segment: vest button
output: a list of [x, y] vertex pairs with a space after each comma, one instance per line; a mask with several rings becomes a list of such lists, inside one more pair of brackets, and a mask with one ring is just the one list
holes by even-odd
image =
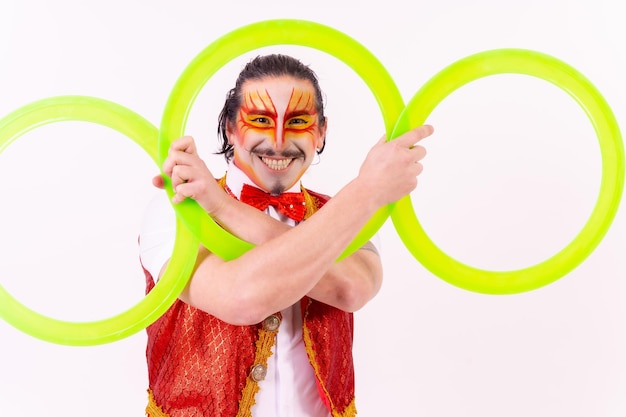
[[272, 332], [277, 331], [280, 325], [280, 318], [276, 315], [269, 315], [263, 322], [263, 326], [264, 330]]
[[266, 376], [267, 372], [267, 368], [265, 365], [261, 364], [257, 364], [252, 367], [251, 371], [250, 376], [255, 382], [259, 382], [264, 380]]

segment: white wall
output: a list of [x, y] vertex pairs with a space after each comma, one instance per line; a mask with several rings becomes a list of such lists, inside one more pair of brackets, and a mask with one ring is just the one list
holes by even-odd
[[[158, 126], [170, 90], [182, 70], [202, 48], [234, 28], [264, 19], [285, 18], [309, 19], [329, 25], [357, 39], [378, 57], [393, 76], [406, 100], [440, 69], [467, 55], [493, 48], [512, 47], [533, 49], [555, 55], [584, 73], [604, 95], [624, 129], [626, 108], [624, 8], [620, 0], [430, 1], [343, 2], [320, 0], [308, 3], [287, 1], [262, 2], [138, 1], [7, 0], [0, 4], [0, 116], [32, 101], [56, 95], [79, 94], [105, 98], [131, 108]], [[482, 295], [457, 288], [430, 274], [405, 248], [389, 220], [381, 230], [386, 281], [378, 297], [357, 314], [356, 358], [358, 409], [363, 417], [383, 415], [497, 417], [612, 417], [626, 414], [625, 307], [626, 207], [623, 203], [606, 237], [588, 259], [566, 277], [540, 290], [509, 296]], [[595, 204], [601, 169], [598, 142], [584, 113], [564, 92], [530, 77], [500, 76], [474, 82], [446, 99], [429, 118], [437, 133], [426, 141], [429, 152], [418, 190], [412, 196], [418, 217], [433, 240], [448, 253], [469, 265], [499, 270], [529, 266], [558, 252], [579, 231]], [[109, 317], [136, 303], [143, 295], [143, 276], [137, 261], [136, 236], [144, 206], [156, 192], [149, 183], [157, 168], [131, 141], [100, 126], [76, 123], [46, 125], [24, 136], [0, 154], [0, 284], [27, 305], [49, 316], [75, 321]], [[146, 384], [143, 332], [113, 344], [91, 347], [64, 347], [35, 339], [0, 321], [0, 416], [143, 416]], [[382, 121], [371, 93], [349, 69], [332, 57], [304, 48], [275, 48], [293, 53], [317, 69], [328, 99], [329, 144], [320, 164], [305, 178], [305, 184], [331, 194], [355, 174], [366, 151], [383, 132]], [[210, 81], [195, 105], [187, 130], [203, 142], [208, 152], [214, 150], [214, 121], [225, 93], [248, 54], [229, 65]], [[206, 156], [216, 173], [224, 167], [220, 159]]]

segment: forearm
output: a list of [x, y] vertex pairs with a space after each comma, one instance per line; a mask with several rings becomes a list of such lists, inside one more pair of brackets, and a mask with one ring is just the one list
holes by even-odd
[[269, 241], [256, 251], [250, 251], [249, 256], [256, 260], [250, 264], [257, 265], [257, 272], [262, 272], [266, 267], [280, 265], [280, 276], [289, 277], [300, 274], [322, 276], [341, 254], [375, 212], [378, 207], [369, 196], [364, 185], [359, 183], [355, 180], [348, 184], [333, 198], [326, 203], [316, 214], [297, 226]]
[[351, 255], [332, 265], [327, 272], [307, 294], [310, 297], [345, 311], [353, 312], [359, 310], [377, 294], [381, 287], [383, 274], [380, 258], [376, 252], [360, 249]]
[[[351, 257], [351, 261], [336, 266], [338, 258], [366, 223], [379, 208], [410, 193], [417, 186], [417, 178], [422, 168], [418, 161], [425, 155], [425, 150], [413, 144], [432, 133], [431, 127], [422, 127], [406, 133], [390, 142], [385, 142], [383, 138], [371, 149], [356, 178], [344, 187], [314, 215], [296, 227], [285, 230], [286, 225], [263, 223], [261, 232], [254, 232], [255, 227], [247, 227], [258, 220], [247, 219], [242, 207], [235, 211], [211, 211], [208, 203], [202, 206], [231, 232], [252, 233], [248, 240], [258, 243], [253, 248], [236, 259], [226, 262], [202, 251], [187, 294], [194, 305], [233, 324], [248, 324], [260, 322], [268, 315], [292, 305], [305, 295], [309, 294], [330, 304], [349, 310], [360, 307], [379, 290], [381, 276], [379, 260], [366, 259], [362, 255]], [[262, 213], [255, 213], [267, 221], [272, 221]], [[244, 220], [243, 226], [236, 226], [237, 219]], [[181, 194], [193, 197], [193, 192]], [[337, 292], [338, 288], [349, 289]], [[350, 289], [359, 288], [358, 292]]]
[[[353, 182], [345, 187], [319, 211], [306, 221], [271, 240], [255, 247], [235, 260], [204, 269], [208, 274], [229, 277], [221, 289], [226, 297], [234, 297], [240, 301], [235, 304], [249, 306], [255, 320], [291, 305], [310, 292], [319, 299], [339, 307], [345, 307], [339, 300], [350, 294], [350, 290], [338, 292], [333, 286], [340, 278], [344, 279], [357, 275], [365, 275], [364, 281], [370, 281], [364, 296], [358, 296], [359, 300], [371, 298], [379, 288], [379, 277], [371, 278], [372, 271], [365, 271], [372, 262], [364, 262], [362, 254], [346, 258], [341, 265], [336, 265], [337, 259], [375, 211], [375, 204], [368, 204], [365, 188]], [[327, 279], [315, 289], [325, 275]], [[359, 201], [358, 207], [354, 207], [353, 201]], [[354, 302], [350, 300], [349, 305], [354, 306]], [[352, 273], [345, 275], [346, 270]]]
[[227, 197], [224, 202], [219, 211], [212, 214], [212, 217], [219, 225], [232, 234], [242, 239], [255, 245], [259, 245], [279, 236], [293, 227], [277, 220], [253, 207], [239, 201], [231, 197]]

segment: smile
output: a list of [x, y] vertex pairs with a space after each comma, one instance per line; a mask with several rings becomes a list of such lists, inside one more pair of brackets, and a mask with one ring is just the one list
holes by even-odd
[[274, 159], [265, 157], [261, 157], [262, 162], [269, 168], [276, 171], [284, 170], [285, 169], [289, 166], [293, 159]]

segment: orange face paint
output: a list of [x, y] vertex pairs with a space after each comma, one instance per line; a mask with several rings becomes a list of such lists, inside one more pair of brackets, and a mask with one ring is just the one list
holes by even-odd
[[293, 88], [290, 97], [283, 115], [279, 115], [272, 99], [266, 90], [246, 91], [238, 120], [238, 127], [241, 135], [245, 135], [251, 130], [261, 134], [268, 135], [274, 144], [283, 142], [287, 139], [294, 140], [300, 139], [304, 135], [311, 136], [311, 132], [318, 127], [315, 99], [311, 92]]
[[242, 90], [242, 103], [229, 139], [233, 145], [234, 157], [233, 161], [258, 186], [274, 193], [279, 193], [295, 185], [314, 159], [315, 151], [324, 144], [325, 126], [320, 128], [315, 98], [315, 90], [309, 81], [283, 76], [247, 81]]

